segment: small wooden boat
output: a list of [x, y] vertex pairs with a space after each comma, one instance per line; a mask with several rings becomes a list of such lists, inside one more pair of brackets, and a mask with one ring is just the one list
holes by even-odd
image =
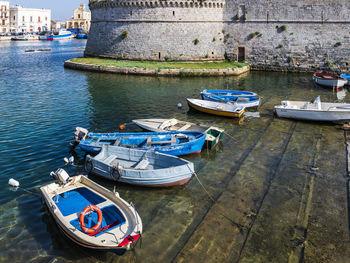
[[166, 187], [185, 184], [190, 180], [194, 170], [193, 163], [175, 156], [165, 154], [152, 151], [146, 151], [121, 147], [107, 145], [103, 145], [102, 149], [99, 154], [94, 157], [88, 155], [86, 159], [85, 168], [88, 171], [108, 179], [124, 183], [135, 185], [151, 187]]
[[79, 142], [79, 146], [82, 150], [92, 154], [96, 154], [100, 151], [103, 144], [107, 144], [116, 146], [120, 146], [130, 148], [137, 148], [145, 150], [155, 150], [166, 154], [175, 155], [183, 155], [200, 152], [203, 146], [206, 136], [204, 133], [200, 132], [180, 131], [182, 132], [154, 132], [132, 133], [86, 133], [87, 130], [79, 127], [76, 127], [75, 138], [76, 142]]
[[208, 90], [206, 89], [201, 92], [201, 96], [203, 97], [203, 95], [208, 96], [215, 96], [219, 97], [223, 99], [231, 100], [232, 98], [243, 97], [247, 98], [251, 97], [253, 98], [257, 96], [257, 94], [253, 92], [244, 91], [232, 90]]
[[218, 102], [210, 101], [195, 99], [191, 99], [187, 98], [188, 105], [193, 108], [199, 111], [206, 113], [220, 116], [233, 117], [240, 117], [243, 113], [245, 109], [244, 107], [227, 103]]
[[201, 96], [203, 100], [213, 101], [220, 102], [229, 103], [233, 103], [234, 105], [238, 105], [242, 106], [246, 108], [251, 107], [258, 107], [260, 103], [260, 98], [256, 97], [251, 97], [237, 96], [239, 97], [231, 96], [232, 97], [226, 96], [220, 96], [212, 94], [207, 94], [201, 93]]
[[340, 77], [347, 80], [347, 81], [346, 85], [350, 85], [350, 73], [344, 73], [340, 74]]
[[325, 87], [330, 88], [338, 89], [343, 87], [347, 82], [347, 80], [335, 74], [322, 71], [320, 71], [314, 73], [312, 78], [317, 85]]
[[133, 205], [120, 198], [118, 192], [113, 192], [101, 186], [82, 175], [71, 177], [61, 168], [54, 173], [50, 173], [59, 181], [47, 185], [40, 188], [41, 192], [49, 210], [60, 229], [66, 236], [76, 243], [87, 248], [100, 249], [127, 249], [140, 238], [142, 231], [142, 222]]
[[338, 103], [325, 103], [320, 101], [320, 97], [317, 97], [315, 101], [311, 103], [306, 101], [282, 101], [281, 105], [275, 106], [275, 110], [276, 114], [280, 117], [297, 119], [317, 121], [344, 122], [343, 121], [350, 120], [350, 104]]
[[197, 131], [202, 132], [206, 134], [205, 145], [211, 150], [219, 141], [223, 137], [224, 130], [213, 126], [208, 126], [196, 124], [189, 122], [185, 121], [181, 121], [173, 118], [174, 119], [140, 119], [132, 120], [133, 123], [146, 130], [155, 132], [174, 131]]

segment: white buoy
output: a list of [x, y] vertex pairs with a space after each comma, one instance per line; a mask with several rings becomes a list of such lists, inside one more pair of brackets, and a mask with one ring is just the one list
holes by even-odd
[[182, 104], [180, 103], [179, 102], [177, 106], [179, 109], [182, 108]]
[[67, 157], [63, 157], [65, 158], [63, 159], [66, 164], [70, 163], [69, 162], [68, 158]]
[[12, 178], [10, 178], [8, 182], [8, 184], [14, 187], [19, 187], [19, 182]]
[[72, 164], [74, 163], [74, 156], [71, 156], [69, 159], [69, 163]]

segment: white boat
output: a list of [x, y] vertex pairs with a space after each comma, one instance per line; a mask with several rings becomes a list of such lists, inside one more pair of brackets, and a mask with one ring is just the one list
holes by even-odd
[[305, 120], [320, 121], [341, 122], [345, 121], [350, 120], [350, 104], [338, 103], [325, 103], [320, 101], [320, 97], [317, 97], [314, 102], [300, 101], [282, 101], [281, 105], [275, 106], [275, 110], [276, 114], [280, 117], [298, 119]]
[[205, 140], [206, 145], [209, 149], [213, 148], [219, 141], [223, 137], [224, 130], [213, 126], [207, 126], [193, 123], [185, 121], [181, 121], [174, 118], [170, 119], [159, 119], [153, 118], [155, 119], [137, 119], [131, 121], [143, 129], [155, 132], [176, 131], [198, 131], [202, 132], [206, 134], [206, 142]]
[[199, 111], [206, 113], [220, 116], [233, 117], [239, 117], [244, 113], [245, 109], [243, 106], [234, 105], [230, 103], [226, 103], [210, 101], [197, 99], [191, 99], [187, 98], [188, 105], [193, 108]]
[[58, 181], [47, 185], [40, 188], [41, 192], [49, 210], [60, 229], [68, 238], [80, 245], [88, 248], [109, 250], [112, 249], [128, 249], [132, 243], [136, 242], [140, 238], [142, 231], [142, 222], [133, 205], [120, 198], [118, 192], [113, 192], [97, 184], [86, 177], [81, 175], [71, 177], [61, 168], [51, 173]]
[[339, 89], [343, 87], [348, 81], [345, 79], [335, 74], [327, 72], [321, 71], [314, 73], [312, 78], [317, 85], [329, 88]]
[[47, 35], [47, 40], [56, 40], [71, 39], [73, 37], [71, 32], [69, 31], [64, 29], [60, 29], [57, 33], [56, 31], [55, 33], [48, 36]]
[[147, 151], [129, 148], [107, 145], [103, 145], [101, 152], [94, 157], [87, 155], [86, 159], [85, 168], [87, 171], [101, 176], [107, 179], [119, 182], [135, 185], [150, 187], [166, 187], [186, 184], [191, 178], [194, 171], [194, 167], [193, 163], [184, 159], [174, 156], [156, 152], [157, 151]]

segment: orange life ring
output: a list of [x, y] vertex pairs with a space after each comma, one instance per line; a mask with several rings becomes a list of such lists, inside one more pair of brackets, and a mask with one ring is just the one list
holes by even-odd
[[[84, 210], [80, 213], [79, 220], [79, 221], [81, 228], [84, 232], [89, 234], [94, 233], [101, 227], [102, 221], [102, 212], [100, 208], [95, 205], [88, 205], [88, 206], [84, 208]], [[90, 212], [96, 211], [98, 216], [98, 222], [91, 228], [86, 227], [85, 224], [84, 219], [86, 214], [90, 211], [92, 211]]]

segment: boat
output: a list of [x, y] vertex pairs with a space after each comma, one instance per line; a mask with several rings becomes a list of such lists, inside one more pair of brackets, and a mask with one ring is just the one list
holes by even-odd
[[260, 98], [256, 97], [232, 96], [222, 96], [206, 93], [201, 93], [201, 96], [203, 100], [213, 101], [220, 102], [228, 103], [232, 103], [235, 105], [240, 105], [246, 107], [244, 108], [253, 107], [258, 107], [260, 103]]
[[11, 40], [16, 41], [24, 41], [33, 40], [37, 40], [40, 38], [36, 35], [28, 34], [19, 34], [19, 35], [12, 37]]
[[103, 144], [107, 144], [117, 146], [121, 146], [131, 148], [137, 148], [145, 150], [156, 150], [156, 151], [172, 155], [183, 155], [200, 152], [203, 146], [206, 136], [204, 133], [200, 132], [183, 131], [179, 132], [176, 131], [172, 132], [164, 132], [122, 133], [94, 133], [86, 132], [87, 130], [77, 126], [75, 134], [75, 138], [76, 144], [79, 143], [79, 146], [82, 150], [92, 154], [97, 154], [101, 149]]
[[48, 36], [47, 35], [47, 40], [59, 40], [68, 39], [72, 38], [72, 33], [69, 31], [64, 29], [60, 29], [58, 32], [54, 32], [54, 33]]
[[212, 96], [212, 95], [220, 97], [224, 99], [230, 99], [238, 97], [253, 97], [253, 98], [257, 96], [257, 94], [253, 92], [246, 91], [230, 90], [210, 90], [206, 89], [201, 92], [201, 96], [203, 97], [203, 95], [206, 96]]
[[343, 87], [347, 82], [347, 80], [335, 74], [323, 71], [319, 71], [314, 73], [312, 78], [317, 85], [329, 88], [339, 89]]
[[166, 187], [186, 184], [191, 178], [194, 171], [194, 166], [192, 162], [183, 159], [176, 156], [169, 155], [153, 151], [147, 151], [108, 145], [103, 145], [99, 154], [92, 158], [89, 154], [86, 157], [85, 168], [87, 172], [95, 174], [114, 181], [140, 186], [153, 187]]
[[191, 99], [187, 98], [188, 105], [193, 108], [199, 111], [206, 113], [220, 116], [231, 117], [239, 117], [244, 113], [245, 109], [243, 106], [235, 105], [234, 105], [230, 103], [226, 103], [210, 101], [197, 99]]
[[181, 121], [174, 118], [170, 119], [137, 119], [131, 121], [143, 129], [155, 132], [176, 131], [197, 131], [202, 132], [206, 134], [205, 145], [207, 148], [211, 149], [216, 146], [219, 141], [222, 137], [224, 133], [224, 130], [213, 126], [207, 126], [193, 123], [185, 121]]
[[80, 39], [87, 39], [88, 35], [87, 37], [87, 33], [82, 32], [78, 32], [80, 33], [76, 34], [75, 38]]
[[141, 237], [142, 231], [142, 221], [133, 204], [127, 202], [121, 198], [117, 192], [113, 192], [101, 186], [89, 179], [85, 176], [81, 175], [70, 177], [64, 169], [60, 168], [55, 172], [50, 173], [57, 181], [44, 186], [40, 188], [42, 195], [49, 210], [60, 229], [69, 239], [78, 244], [87, 248], [109, 250], [129, 249], [132, 243], [134, 243]]
[[341, 122], [345, 121], [350, 120], [350, 104], [338, 103], [327, 103], [321, 102], [319, 95], [313, 102], [303, 101], [282, 101], [281, 105], [275, 106], [275, 111], [278, 117], [298, 119], [305, 120], [318, 121]]
[[347, 81], [346, 85], [350, 85], [350, 73], [344, 73], [340, 74], [340, 77], [347, 80]]

